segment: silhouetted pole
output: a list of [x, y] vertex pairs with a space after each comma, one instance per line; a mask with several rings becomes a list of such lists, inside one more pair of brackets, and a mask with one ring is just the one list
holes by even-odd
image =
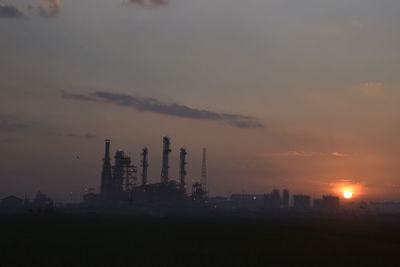
[[147, 183], [147, 173], [149, 164], [148, 163], [148, 149], [145, 147], [144, 147], [141, 154], [142, 158], [141, 162], [142, 172], [142, 186], [145, 186]]
[[105, 154], [103, 160], [103, 164], [101, 176], [101, 194], [108, 194], [110, 190], [110, 184], [112, 177], [111, 159], [110, 156], [110, 140], [108, 139], [106, 140], [105, 141]]
[[187, 161], [186, 163], [186, 157], [187, 153], [185, 148], [183, 146], [180, 150], [180, 170], [179, 174], [181, 190], [184, 192], [185, 192], [185, 186], [186, 188], [185, 179], [187, 173], [186, 168]]
[[202, 153], [203, 151], [202, 158], [202, 165], [201, 180], [202, 188], [206, 193], [207, 183], [207, 177], [206, 160], [206, 148], [203, 148]]
[[168, 173], [169, 165], [169, 153], [171, 152], [170, 145], [170, 141], [169, 137], [165, 136], [163, 139], [163, 158], [162, 165], [161, 178], [161, 182], [166, 183], [169, 181]]

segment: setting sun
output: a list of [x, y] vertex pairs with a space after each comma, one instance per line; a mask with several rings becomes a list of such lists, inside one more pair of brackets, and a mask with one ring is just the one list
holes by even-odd
[[344, 198], [348, 199], [352, 198], [353, 195], [351, 191], [344, 191], [343, 194]]

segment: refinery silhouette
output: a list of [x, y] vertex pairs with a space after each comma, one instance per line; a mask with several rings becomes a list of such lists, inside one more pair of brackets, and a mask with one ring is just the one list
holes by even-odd
[[0, 203], [0, 211], [41, 212], [49, 213], [58, 211], [81, 212], [120, 212], [141, 215], [167, 214], [184, 215], [244, 215], [249, 214], [261, 216], [310, 215], [321, 214], [336, 215], [352, 213], [357, 214], [396, 213], [400, 211], [398, 203], [383, 203], [359, 201], [352, 201], [341, 203], [340, 198], [334, 195], [324, 195], [320, 198], [312, 199], [310, 195], [298, 194], [291, 195], [287, 187], [282, 190], [274, 188], [271, 193], [255, 194], [234, 193], [227, 197], [209, 195], [207, 185], [207, 148], [202, 148], [201, 178], [192, 182], [189, 188], [187, 181], [187, 150], [184, 146], [179, 149], [179, 175], [177, 181], [171, 178], [169, 172], [170, 165], [171, 139], [165, 135], [162, 140], [162, 164], [159, 183], [149, 183], [148, 171], [149, 165], [149, 149], [144, 146], [140, 154], [140, 166], [135, 165], [131, 157], [122, 150], [116, 150], [112, 156], [111, 140], [105, 140], [103, 161], [101, 169], [99, 192], [92, 188], [87, 190], [79, 203], [56, 203], [42, 192], [38, 192], [33, 200], [11, 196], [2, 199]]

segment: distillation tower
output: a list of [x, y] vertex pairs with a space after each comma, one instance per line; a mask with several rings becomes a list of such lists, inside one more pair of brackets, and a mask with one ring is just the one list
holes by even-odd
[[162, 163], [161, 178], [161, 182], [164, 183], [168, 183], [169, 179], [168, 172], [170, 166], [169, 165], [169, 153], [171, 152], [170, 145], [170, 141], [169, 137], [165, 136], [163, 139], [163, 152]]
[[200, 182], [202, 186], [203, 191], [205, 191], [206, 193], [207, 187], [207, 176], [206, 159], [206, 148], [203, 148], [202, 153], [202, 163], [201, 176], [201, 180]]
[[149, 163], [148, 165], [148, 151], [147, 147], [144, 147], [141, 154], [142, 157], [141, 162], [142, 172], [141, 176], [142, 180], [142, 186], [146, 186], [147, 182], [147, 176]]
[[187, 156], [186, 148], [182, 147], [180, 150], [180, 161], [179, 176], [181, 191], [184, 192], [185, 192], [186, 188], [185, 179], [187, 174], [186, 167], [187, 162], [186, 161], [186, 154]]

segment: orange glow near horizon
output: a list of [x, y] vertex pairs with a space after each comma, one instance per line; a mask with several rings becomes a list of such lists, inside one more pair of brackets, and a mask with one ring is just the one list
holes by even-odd
[[359, 197], [365, 193], [362, 185], [358, 183], [338, 183], [335, 185], [333, 185], [333, 191], [335, 195], [340, 195], [343, 199], [348, 200], [356, 198], [358, 199]]

